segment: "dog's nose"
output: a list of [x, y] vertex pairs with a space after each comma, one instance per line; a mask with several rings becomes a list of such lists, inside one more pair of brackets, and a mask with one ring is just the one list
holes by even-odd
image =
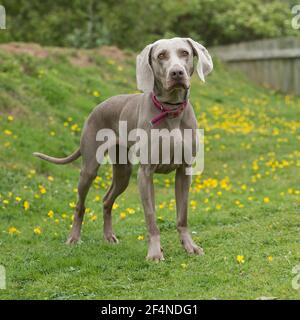
[[170, 71], [171, 78], [174, 80], [179, 80], [183, 79], [184, 75], [184, 74], [183, 70], [179, 69], [174, 69]]

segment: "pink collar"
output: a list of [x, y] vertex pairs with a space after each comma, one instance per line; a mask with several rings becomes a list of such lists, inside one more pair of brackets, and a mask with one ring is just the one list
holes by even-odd
[[177, 107], [173, 109], [169, 109], [165, 107], [162, 103], [158, 101], [157, 97], [155, 96], [153, 92], [151, 94], [151, 98], [154, 105], [161, 113], [152, 119], [150, 122], [151, 125], [154, 126], [158, 124], [164, 119], [168, 117], [169, 118], [173, 118], [177, 117], [183, 112], [187, 105], [187, 100], [186, 100], [182, 103], [177, 105]]

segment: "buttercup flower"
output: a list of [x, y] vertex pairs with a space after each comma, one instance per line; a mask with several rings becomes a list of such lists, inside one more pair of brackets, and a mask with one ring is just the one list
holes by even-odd
[[126, 218], [126, 213], [125, 212], [121, 212], [120, 215], [120, 219], [122, 219], [122, 220]]
[[13, 227], [9, 227], [8, 232], [10, 235], [19, 234], [20, 232], [16, 227], [12, 226]]
[[53, 218], [54, 214], [53, 210], [50, 210], [48, 213], [48, 217], [51, 218]]
[[243, 255], [238, 255], [236, 258], [236, 259], [239, 264], [243, 264], [245, 261], [245, 259]]
[[263, 199], [264, 203], [269, 203], [270, 201], [269, 197], [266, 197]]
[[74, 202], [70, 202], [72, 203], [69, 203], [70, 208], [75, 208], [76, 207], [76, 203]]
[[30, 205], [28, 201], [24, 201], [23, 206], [26, 212], [30, 207]]
[[40, 227], [35, 227], [33, 231], [35, 233], [33, 234], [39, 235], [43, 232], [42, 231]]

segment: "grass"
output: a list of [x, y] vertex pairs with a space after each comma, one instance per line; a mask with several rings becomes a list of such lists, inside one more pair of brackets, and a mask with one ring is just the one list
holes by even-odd
[[190, 194], [189, 224], [195, 241], [203, 247], [206, 253], [204, 257], [188, 256], [181, 247], [175, 227], [174, 174], [155, 176], [157, 214], [166, 261], [158, 264], [145, 261], [147, 246], [145, 225], [134, 174], [127, 190], [118, 200], [113, 213], [114, 228], [120, 241], [120, 245], [108, 245], [102, 239], [102, 198], [111, 180], [111, 171], [106, 168], [101, 170], [89, 194], [81, 244], [73, 247], [64, 245], [70, 226], [80, 165], [79, 161], [67, 166], [57, 166], [32, 158], [32, 152], [39, 151], [58, 156], [68, 155], [78, 146], [82, 125], [93, 107], [110, 96], [136, 91], [134, 61], [132, 54], [112, 58], [95, 51], [84, 51], [90, 62], [84, 66], [74, 64], [75, 50], [56, 50], [47, 48], [48, 58], [6, 52], [0, 49], [0, 232], [0, 265], [5, 265], [7, 276], [7, 290], [0, 290], [0, 299], [254, 299], [264, 296], [282, 299], [300, 299], [300, 291], [292, 288], [292, 268], [300, 262], [300, 220], [299, 216], [300, 202], [300, 124], [299, 117], [300, 99], [253, 85], [242, 76], [231, 72], [218, 63], [204, 86], [194, 78], [191, 99], [201, 128], [205, 128], [205, 169], [203, 175], [194, 178]]

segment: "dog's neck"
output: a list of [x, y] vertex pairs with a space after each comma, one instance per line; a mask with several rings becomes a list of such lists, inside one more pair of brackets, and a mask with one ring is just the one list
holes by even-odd
[[175, 88], [175, 89], [171, 91], [167, 91], [157, 85], [155, 85], [153, 91], [158, 101], [165, 104], [174, 105], [182, 104], [184, 101], [188, 100], [189, 94], [189, 89], [181, 88]]

